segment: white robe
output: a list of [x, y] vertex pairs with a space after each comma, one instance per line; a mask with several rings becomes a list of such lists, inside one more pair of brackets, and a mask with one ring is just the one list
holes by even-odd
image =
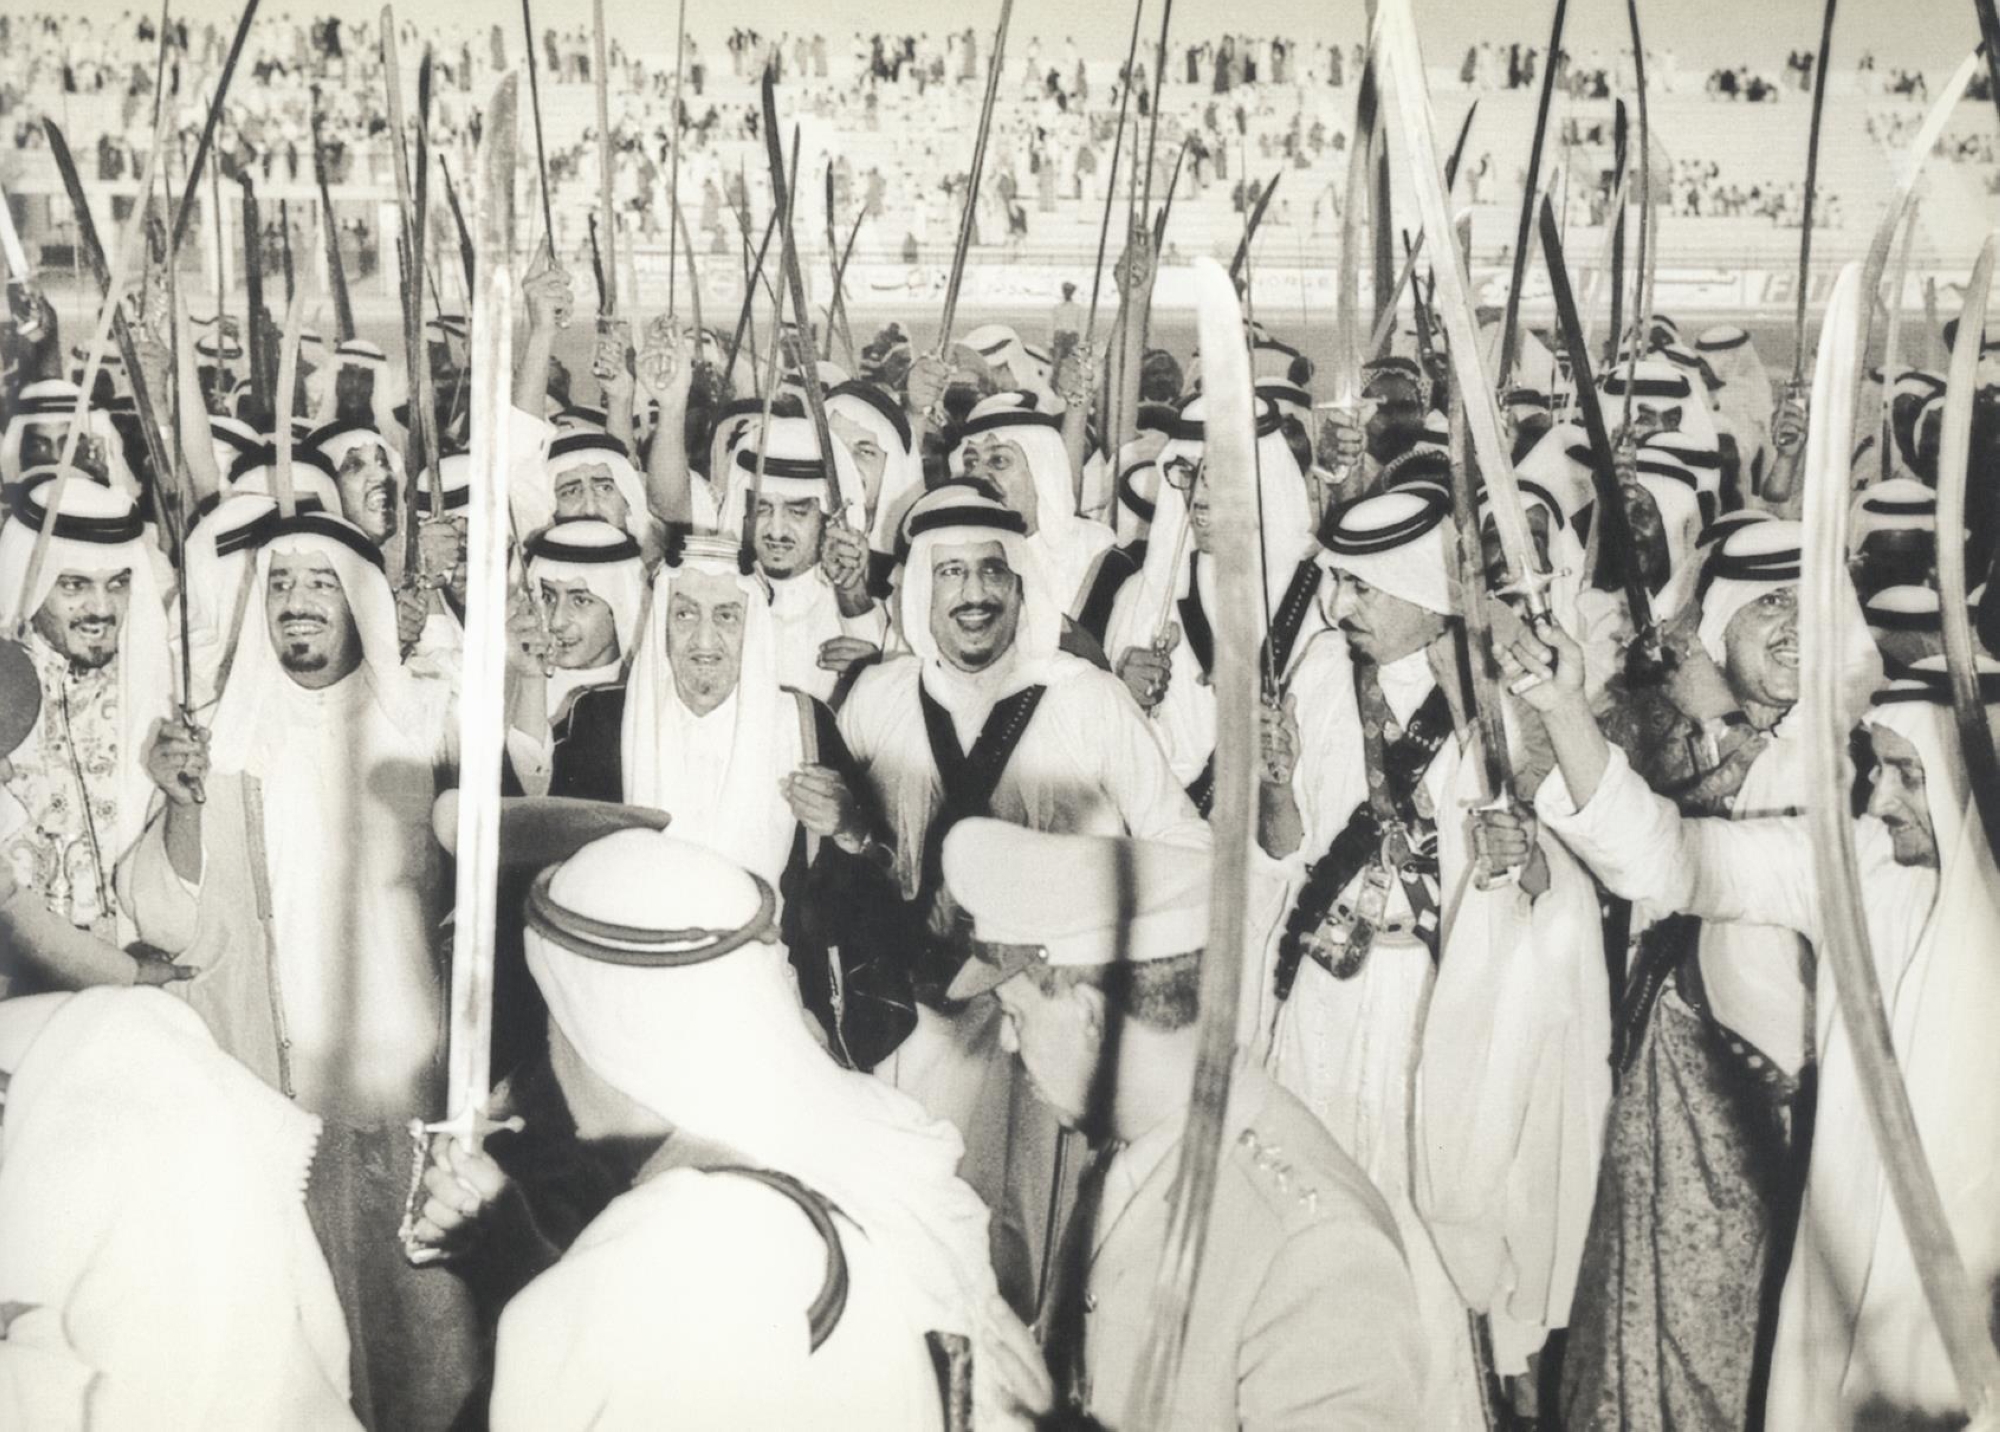
[[[1446, 741], [1422, 783], [1437, 816], [1445, 939], [1437, 967], [1414, 936], [1380, 943], [1354, 978], [1341, 982], [1307, 959], [1285, 1004], [1275, 1007], [1270, 974], [1280, 921], [1259, 987], [1260, 1027], [1273, 1030], [1269, 1061], [1273, 1074], [1312, 1108], [1390, 1202], [1409, 1258], [1428, 1344], [1430, 1373], [1423, 1426], [1440, 1428], [1483, 1426], [1466, 1319], [1468, 1308], [1490, 1315], [1498, 1370], [1518, 1373], [1551, 1329], [1565, 1325], [1592, 1206], [1603, 1116], [1610, 1100], [1608, 999], [1594, 891], [1586, 875], [1552, 842], [1544, 842], [1552, 887], [1532, 903], [1514, 884], [1483, 893], [1471, 887], [1469, 808], [1479, 802], [1477, 761], [1455, 741]], [[1294, 901], [1309, 864], [1320, 857], [1367, 792], [1359, 713], [1346, 638], [1329, 630], [1303, 652], [1291, 683], [1301, 718], [1301, 758], [1293, 780], [1305, 831], [1299, 850], [1278, 865]], [[1381, 669], [1384, 697], [1399, 722], [1408, 723], [1435, 682], [1421, 651]], [[1397, 888], [1388, 914], [1408, 918]]]
[[[265, 714], [265, 743], [245, 765], [261, 783], [264, 843], [271, 904], [268, 992], [254, 973], [267, 954], [242, 937], [255, 929], [255, 908], [211, 909], [212, 902], [253, 904], [251, 882], [239, 870], [218, 881], [217, 860], [246, 865], [255, 858], [249, 849], [217, 849], [220, 812], [205, 818], [203, 880], [196, 886], [171, 878], [156, 825], [133, 855], [132, 900], [142, 936], [202, 970], [175, 990], [205, 1015], [225, 1049], [263, 1069], [263, 1051], [238, 1046], [237, 1034], [263, 1028], [264, 1010], [244, 1007], [263, 998], [278, 1004], [292, 1087], [303, 1108], [356, 1123], [433, 1114], [445, 1011], [437, 935], [448, 903], [431, 823], [437, 768], [450, 763], [455, 703], [445, 682], [410, 682], [421, 698], [392, 714], [361, 671], [325, 690], [309, 691], [288, 680], [272, 684], [277, 710]], [[241, 809], [241, 781], [224, 773], [210, 782], [211, 802]]]
[[886, 615], [878, 604], [855, 618], [842, 615], [834, 588], [818, 569], [772, 583], [771, 615], [776, 648], [777, 681], [826, 702], [837, 685], [837, 674], [818, 665], [820, 649], [827, 641], [851, 636], [883, 646], [887, 630]]
[[[1048, 687], [995, 788], [991, 815], [1048, 832], [1129, 836], [1206, 848], [1209, 834], [1147, 730], [1145, 719], [1118, 679], [1078, 659], [1059, 653], [1040, 668]], [[840, 715], [840, 731], [859, 769], [881, 795], [897, 841], [907, 897], [915, 893], [916, 864], [938, 800], [937, 777], [918, 695], [920, 677], [928, 687], [937, 680], [932, 663], [913, 656], [890, 660], [862, 674]], [[962, 750], [969, 752], [993, 704], [1017, 684], [995, 686], [967, 702], [948, 696], [936, 698], [951, 713]]]

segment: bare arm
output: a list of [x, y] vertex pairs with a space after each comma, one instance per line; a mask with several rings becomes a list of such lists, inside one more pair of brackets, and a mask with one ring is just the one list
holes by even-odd
[[692, 372], [688, 357], [671, 333], [656, 323], [649, 331], [646, 346], [637, 359], [638, 385], [659, 402], [659, 418], [647, 457], [645, 477], [649, 506], [656, 517], [670, 524], [692, 525], [693, 519], [689, 469], [684, 435]]
[[574, 303], [568, 274], [555, 266], [545, 242], [523, 283], [529, 322], [514, 379], [513, 405], [539, 418], [544, 413], [548, 393], [547, 380], [557, 331], [568, 324]]

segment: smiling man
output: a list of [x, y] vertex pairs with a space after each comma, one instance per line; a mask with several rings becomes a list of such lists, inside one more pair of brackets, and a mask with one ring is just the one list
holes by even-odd
[[[1811, 1056], [1811, 951], [1791, 928], [1739, 920], [1642, 920], [1621, 1015], [1621, 1070], [1565, 1367], [1565, 1411], [1571, 1425], [1599, 1425], [1636, 1401], [1660, 1403], [1671, 1417], [1698, 1418], [1697, 1409], [1724, 1409], [1730, 1421], [1752, 1421], [1757, 1341], [1740, 1333], [1768, 1319], [1789, 1248], [1801, 1162], [1791, 1134]], [[1668, 791], [1686, 811], [1753, 820], [1795, 812], [1809, 800], [1799, 722], [1791, 717], [1799, 689], [1798, 575], [1800, 528], [1772, 519], [1738, 527], [1711, 550], [1694, 643], [1682, 643], [1668, 690], [1680, 717], [1662, 739], [1678, 775]], [[1871, 688], [1879, 670], [1857, 605], [1846, 623], [1858, 684]], [[1690, 1157], [1707, 1170], [1699, 1181], [1678, 1174]], [[1656, 1370], [1670, 1359], [1677, 1375], [1661, 1383]]]
[[[865, 670], [841, 712], [841, 731], [858, 765], [868, 805], [884, 814], [873, 838], [901, 896], [906, 976], [933, 1007], [966, 957], [963, 917], [944, 888], [939, 853], [950, 826], [966, 816], [991, 815], [1037, 829], [1145, 838], [1205, 849], [1209, 835], [1118, 678], [1056, 648], [1062, 616], [1020, 513], [971, 484], [949, 482], [914, 503], [903, 527], [909, 546], [899, 591], [900, 631], [912, 654]], [[916, 1032], [881, 1072], [959, 1126], [968, 1142], [967, 1176], [995, 1208], [995, 1260], [1003, 1286], [1019, 1309], [1031, 1299], [1045, 1227], [1056, 1126], [1004, 1069], [994, 1002], [984, 998], [963, 1006], [919, 1009]]]
[[[150, 753], [165, 805], [133, 856], [129, 878], [134, 915], [146, 940], [200, 970], [186, 991], [225, 1049], [311, 1111], [357, 1126], [437, 1113], [442, 990], [436, 935], [444, 891], [428, 816], [439, 773], [454, 760], [455, 702], [445, 682], [419, 679], [400, 663], [393, 602], [377, 549], [357, 527], [328, 514], [278, 519], [257, 555], [252, 591], [261, 596], [262, 634], [248, 623], [215, 714], [212, 737], [174, 725]], [[194, 802], [181, 773], [207, 775], [207, 803]]]
[[337, 422], [315, 430], [308, 442], [326, 456], [336, 475], [342, 514], [387, 554], [398, 531], [405, 480], [401, 462], [379, 432], [369, 425], [353, 422]]
[[[74, 947], [85, 959], [53, 966], [34, 962], [28, 944], [12, 944], [0, 962], [0, 989], [16, 992], [173, 977], [171, 969], [156, 961], [135, 961], [119, 951], [133, 936], [115, 895], [115, 867], [144, 829], [151, 792], [143, 756], [146, 741], [170, 707], [171, 681], [166, 624], [141, 520], [129, 500], [74, 471], [64, 489], [47, 553], [24, 607], [31, 619], [25, 644], [40, 682], [40, 715], [26, 739], [0, 766], [7, 794], [20, 804], [26, 819], [0, 837], [0, 852], [23, 899], [37, 899], [60, 920], [97, 938]], [[23, 582], [56, 482], [46, 468], [23, 487], [0, 537], [0, 624], [10, 631], [23, 612]]]
[[[738, 545], [727, 537], [689, 537], [676, 563], [662, 568], [654, 582], [651, 606], [630, 676], [621, 729], [624, 800], [668, 812], [676, 835], [727, 856], [780, 889], [800, 823], [787, 794], [798, 781], [817, 791], [821, 779], [808, 759], [801, 717], [817, 705], [784, 688], [778, 680], [769, 588], [759, 575], [740, 570]], [[832, 731], [831, 716], [814, 713], [814, 735]]]
[[508, 761], [521, 793], [619, 801], [623, 799], [620, 741], [630, 660], [637, 650], [648, 582], [637, 545], [626, 532], [600, 521], [585, 519], [559, 524], [529, 540], [529, 596], [509, 611]]

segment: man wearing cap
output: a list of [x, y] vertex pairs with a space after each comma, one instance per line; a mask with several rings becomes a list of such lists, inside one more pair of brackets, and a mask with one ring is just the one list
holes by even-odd
[[[330, 514], [308, 514], [273, 522], [251, 577], [264, 630], [245, 629], [212, 723], [213, 737], [178, 726], [164, 734], [151, 764], [167, 801], [132, 857], [127, 877], [134, 916], [148, 941], [199, 970], [186, 992], [227, 1050], [304, 1107], [344, 1122], [364, 1126], [435, 1114], [443, 991], [434, 942], [443, 890], [428, 815], [438, 772], [453, 760], [455, 704], [448, 682], [420, 679], [400, 663], [393, 600], [376, 548], [359, 529]], [[194, 802], [182, 773], [207, 775], [207, 802]]]
[[[1045, 1354], [1056, 1400], [1106, 1428], [1132, 1426], [1134, 1387], [1156, 1316], [1154, 1300], [1197, 1060], [1200, 970], [1207, 927], [1210, 865], [1206, 851], [1124, 838], [1044, 833], [976, 817], [955, 825], [942, 851], [947, 888], [972, 917], [974, 954], [951, 985], [957, 1001], [992, 990], [1004, 1014], [1001, 1037], [1048, 1108], [1098, 1147], [1082, 1180], [1045, 1305]], [[1171, 1398], [1174, 1426], [1315, 1429], [1417, 1426], [1424, 1354], [1415, 1301], [1392, 1216], [1373, 1186], [1307, 1109], [1252, 1063], [1233, 1070], [1206, 1247], [1188, 1315], [1186, 1344]]]
[[[1288, 886], [1289, 908], [1275, 931], [1274, 968], [1256, 985], [1257, 1028], [1271, 1030], [1271, 1072], [1306, 1103], [1383, 1192], [1402, 1232], [1422, 1315], [1429, 1368], [1422, 1427], [1477, 1427], [1483, 1377], [1522, 1375], [1551, 1330], [1565, 1325], [1590, 1212], [1601, 1118], [1610, 1091], [1608, 998], [1595, 887], [1553, 840], [1502, 853], [1488, 848], [1483, 767], [1459, 674], [1454, 596], [1446, 559], [1447, 502], [1415, 483], [1339, 508], [1324, 530], [1333, 628], [1311, 641], [1264, 727], [1260, 845]], [[1532, 763], [1511, 728], [1507, 758], [1518, 779]], [[1491, 1339], [1482, 1356], [1467, 1333], [1474, 1312]]]
[[[20, 489], [10, 520], [0, 527], [0, 629], [9, 634], [26, 618], [25, 648], [39, 688], [39, 713], [31, 730], [0, 766], [11, 811], [0, 844], [14, 905], [37, 904], [62, 927], [90, 937], [52, 943], [8, 940], [0, 987], [18, 993], [102, 983], [158, 982], [181, 977], [164, 961], [129, 957], [120, 949], [133, 941], [132, 923], [116, 892], [116, 869], [146, 826], [152, 793], [144, 759], [148, 740], [169, 711], [173, 696], [166, 623], [144, 530], [131, 500], [72, 470], [66, 483], [48, 468]], [[30, 573], [32, 555], [59, 487], [60, 508], [42, 565]]]
[[509, 686], [507, 754], [511, 770], [522, 792], [619, 802], [625, 797], [619, 755], [626, 693], [625, 678], [637, 649], [647, 596], [647, 578], [638, 547], [627, 532], [599, 521], [585, 519], [558, 524], [528, 540], [528, 598], [509, 613]]
[[[964, 957], [955, 910], [944, 887], [938, 853], [950, 825], [968, 815], [993, 815], [1038, 829], [1138, 836], [1201, 848], [1209, 836], [1117, 678], [1057, 649], [1061, 615], [1019, 513], [971, 484], [951, 483], [933, 490], [912, 507], [904, 529], [910, 545], [898, 589], [899, 631], [913, 654], [864, 670], [841, 712], [841, 731], [860, 771], [861, 791], [882, 819], [860, 846], [892, 871], [910, 932], [906, 957], [920, 997], [935, 1002]], [[1009, 1293], [1030, 1295], [1042, 1236], [1055, 1129], [1045, 1116], [1036, 1116], [1011, 1077], [987, 1077], [1001, 1063], [992, 1002], [981, 1000], [948, 1015], [920, 1007], [916, 1034], [881, 1072], [960, 1125], [972, 1149], [968, 1177], [996, 1207], [996, 1258]], [[800, 811], [809, 827], [835, 834], [827, 814]]]
[[[1733, 1422], [1754, 1421], [1756, 1339], [1745, 1336], [1773, 1306], [1789, 1249], [1802, 1162], [1792, 1136], [1811, 1053], [1811, 952], [1793, 930], [1737, 921], [1662, 919], [1676, 911], [1634, 911], [1637, 939], [1618, 1022], [1620, 1075], [1564, 1374], [1565, 1423], [1590, 1427], [1626, 1417], [1633, 1406], [1660, 1407], [1666, 1424], [1718, 1414]], [[1749, 821], [1796, 811], [1809, 799], [1800, 723], [1791, 716], [1798, 694], [1797, 588], [1800, 530], [1795, 523], [1771, 520], [1739, 526], [1710, 552], [1696, 642], [1678, 645], [1668, 691], [1684, 721], [1664, 738], [1682, 775], [1670, 792], [1687, 811]], [[1865, 628], [1851, 603], [1844, 633], [1858, 711], [1881, 674]], [[1681, 1172], [1693, 1162], [1705, 1169], [1699, 1180]]]
[[[1999, 1049], [1984, 1026], [2000, 995], [1991, 951], [2000, 935], [1999, 887], [1984, 833], [1969, 809], [1941, 664], [1930, 662], [1878, 692], [1861, 722], [1872, 759], [1867, 810], [1854, 829], [1867, 940], [1878, 970], [1893, 1048], [1952, 1235], [1982, 1307], [2000, 1276], [2000, 1200], [1993, 1195]], [[1809, 1172], [1777, 1325], [1765, 1419], [1771, 1427], [1846, 1427], [1860, 1418], [1892, 1425], [1943, 1420], [1964, 1407], [1893, 1209], [1881, 1148], [1871, 1133], [1829, 960], [1819, 961], [1814, 1009], [1818, 1088]], [[1744, 821], [1687, 818], [1645, 786], [1602, 736], [1579, 693], [1575, 648], [1557, 633], [1546, 644], [1525, 635], [1500, 655], [1503, 671], [1545, 719], [1561, 771], [1537, 795], [1538, 812], [1620, 895], [1702, 918], [1783, 927], [1817, 942], [1829, 907], [1818, 884], [1812, 833], [1800, 816]], [[1982, 661], [1977, 680], [1991, 718], [2000, 671]]]
[[[491, 1418], [497, 1432], [603, 1426], [822, 1426], [925, 1429], [947, 1425], [930, 1346], [970, 1348], [975, 1405], [990, 1413], [997, 1365], [995, 1287], [985, 1256], [985, 1208], [953, 1171], [961, 1149], [956, 1134], [877, 1081], [838, 1067], [804, 1027], [775, 929], [771, 886], [706, 848], [653, 831], [625, 830], [593, 842], [537, 878], [528, 901], [528, 962], [549, 1006], [551, 1059], [562, 1102], [582, 1140], [624, 1139], [648, 1153], [631, 1184], [506, 1310], [499, 1331]], [[469, 1191], [432, 1179], [462, 1209]]]

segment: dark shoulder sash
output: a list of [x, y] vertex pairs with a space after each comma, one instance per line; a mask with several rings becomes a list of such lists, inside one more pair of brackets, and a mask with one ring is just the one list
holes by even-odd
[[1281, 941], [1275, 976], [1275, 994], [1280, 1001], [1287, 998], [1305, 954], [1307, 940], [1327, 917], [1339, 897], [1374, 854], [1383, 840], [1385, 812], [1415, 829], [1421, 821], [1410, 802], [1453, 726], [1450, 704], [1442, 687], [1434, 687], [1397, 741], [1380, 745], [1378, 737], [1367, 744], [1380, 747], [1377, 764], [1384, 777], [1380, 790], [1361, 800], [1322, 856], [1309, 867], [1304, 884], [1287, 919]]
[[740, 1176], [765, 1186], [789, 1199], [805, 1216], [825, 1245], [826, 1263], [822, 1287], [806, 1311], [810, 1337], [809, 1352], [816, 1352], [833, 1333], [845, 1309], [849, 1290], [849, 1269], [834, 1217], [840, 1211], [827, 1198], [795, 1178], [776, 1171], [749, 1166], [727, 1165], [707, 1168], [703, 1172]]
[[995, 703], [969, 753], [962, 750], [950, 716], [918, 681], [918, 693], [930, 748], [937, 768], [943, 800], [926, 833], [923, 872], [923, 891], [934, 894], [941, 882], [941, 850], [944, 837], [959, 820], [989, 814], [992, 797], [1047, 688], [1040, 684], [1027, 687]]

